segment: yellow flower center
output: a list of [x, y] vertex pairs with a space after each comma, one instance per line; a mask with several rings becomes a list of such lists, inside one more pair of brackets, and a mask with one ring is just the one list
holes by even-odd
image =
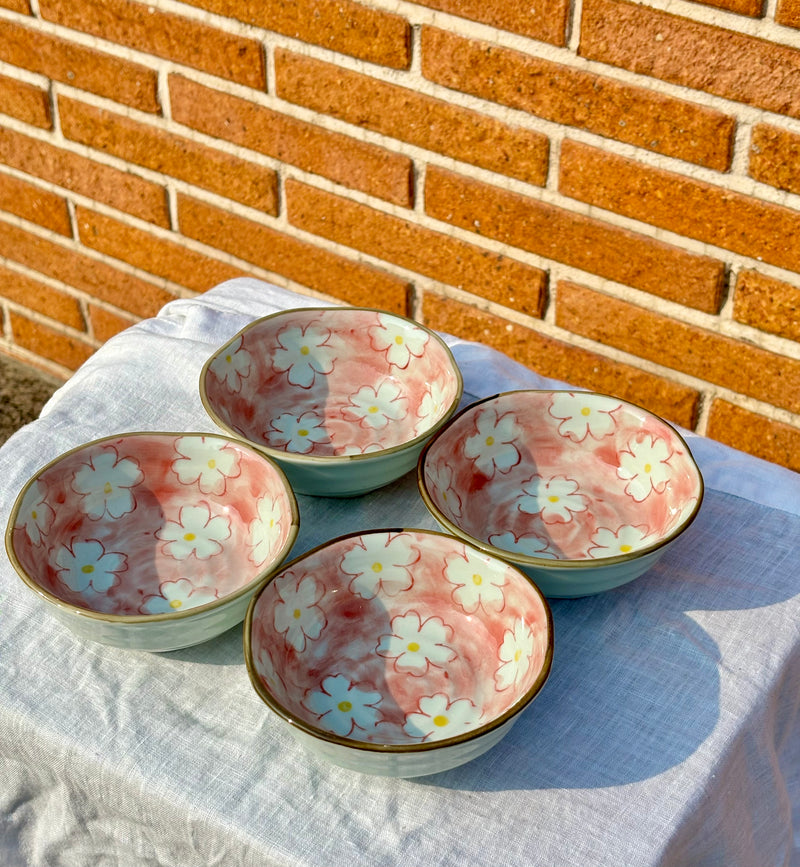
[[373, 405], [369, 407], [368, 412], [372, 414], [379, 412], [378, 411], [378, 407]]
[[231, 354], [227, 354], [225, 357], [225, 361], [230, 364], [232, 361], [232, 356]]
[[555, 503], [559, 501], [559, 497], [554, 495], [552, 495], [548, 497], [548, 501], [552, 503]]
[[196, 538], [194, 533], [188, 532], [183, 537], [185, 541], [190, 542], [194, 540]]
[[590, 415], [591, 411], [589, 407], [583, 407], [581, 410], [581, 415], [586, 416]]
[[482, 577], [479, 573], [474, 573], [472, 576], [472, 580], [474, 585], [478, 586], [482, 584]]
[[517, 649], [514, 654], [514, 661], [518, 663], [522, 656], [522, 651], [519, 649]]
[[441, 714], [436, 716], [432, 720], [435, 726], [440, 727], [444, 727], [449, 723], [449, 719], [445, 715]]
[[494, 437], [490, 435], [486, 437], [485, 443], [486, 445], [491, 447], [494, 443], [495, 442]]
[[382, 570], [382, 565], [381, 563], [376, 561], [372, 564], [371, 568], [374, 573], [380, 573]]
[[337, 708], [344, 713], [350, 712], [352, 709], [352, 703], [346, 700], [343, 700], [337, 704]]
[[31, 513], [31, 516], [35, 522], [36, 518], [37, 520], [38, 515], [36, 510], [33, 510]]
[[417, 642], [411, 641], [407, 646], [407, 650], [413, 653], [420, 651], [420, 646]]
[[214, 469], [216, 465], [216, 463], [214, 459], [209, 459], [207, 465], [209, 469]]
[[109, 494], [113, 491], [111, 483], [107, 481], [104, 485], [104, 486], [103, 490], [105, 494]]
[[301, 609], [297, 608], [293, 610], [293, 618], [296, 619], [300, 619], [301, 615]]
[[404, 341], [403, 342], [403, 337], [399, 335], [398, 334], [395, 338], [395, 343], [398, 345], [402, 345]]
[[307, 437], [309, 433], [308, 429], [302, 428], [298, 430], [298, 435], [302, 437]]
[[90, 574], [94, 572], [94, 566], [90, 564], [87, 564], [81, 567], [81, 571], [86, 574]]
[[169, 602], [170, 607], [174, 609], [179, 609], [182, 605], [182, 601], [178, 599], [174, 599]]
[[626, 553], [632, 550], [632, 546], [628, 544], [622, 544], [619, 549], [621, 553]]
[[652, 467], [650, 463], [648, 463], [644, 465], [644, 472], [646, 473], [650, 473], [652, 469]]
[[309, 354], [311, 352], [310, 351], [309, 347], [304, 345], [305, 346], [301, 346], [300, 353], [305, 356]]

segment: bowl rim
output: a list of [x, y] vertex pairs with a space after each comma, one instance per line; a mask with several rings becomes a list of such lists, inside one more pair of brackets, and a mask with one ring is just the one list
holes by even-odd
[[285, 722], [318, 740], [352, 749], [378, 754], [416, 754], [452, 746], [474, 740], [500, 727], [522, 712], [542, 690], [551, 673], [554, 650], [554, 623], [550, 604], [535, 581], [523, 571], [512, 564], [495, 557], [504, 567], [509, 567], [526, 583], [531, 586], [541, 603], [545, 614], [547, 645], [541, 668], [534, 682], [506, 711], [484, 724], [461, 734], [449, 738], [419, 743], [390, 744], [361, 741], [338, 735], [320, 728], [293, 714], [271, 695], [256, 672], [253, 651], [252, 630], [255, 611], [259, 598], [272, 581], [282, 572], [324, 549], [357, 537], [391, 533], [413, 533], [446, 538], [479, 552], [474, 545], [441, 531], [420, 528], [394, 527], [352, 532], [335, 537], [312, 548], [285, 564], [265, 578], [252, 597], [244, 620], [243, 639], [244, 657], [251, 685], [265, 704]]
[[[42, 599], [69, 614], [100, 622], [131, 625], [178, 621], [211, 613], [216, 609], [226, 607], [232, 602], [249, 593], [274, 570], [279, 568], [294, 544], [299, 531], [299, 511], [295, 494], [284, 472], [274, 461], [247, 442], [222, 433], [194, 431], [149, 431], [145, 430], [115, 433], [81, 443], [61, 453], [35, 471], [28, 479], [18, 494], [11, 509], [5, 532], [5, 548], [10, 561], [21, 580]], [[184, 610], [151, 615], [143, 614], [128, 615], [99, 612], [70, 603], [41, 586], [29, 574], [18, 558], [13, 541], [15, 523], [25, 496], [41, 475], [54, 467], [61, 461], [87, 448], [123, 438], [154, 437], [166, 438], [174, 437], [213, 438], [224, 440], [239, 448], [244, 448], [275, 470], [288, 498], [291, 520], [287, 536], [274, 564], [262, 570], [246, 584], [234, 591], [213, 601]]]
[[702, 473], [685, 439], [674, 426], [661, 417], [638, 404], [610, 394], [578, 388], [573, 389], [567, 388], [539, 389], [532, 388], [502, 391], [477, 400], [464, 407], [448, 421], [447, 428], [456, 424], [458, 420], [481, 405], [500, 398], [523, 394], [537, 394], [582, 393], [609, 398], [645, 414], [665, 425], [684, 448], [690, 466], [696, 474], [698, 491], [696, 503], [691, 511], [670, 533], [647, 546], [635, 550], [628, 553], [598, 558], [576, 559], [552, 559], [501, 549], [471, 535], [448, 518], [433, 501], [425, 479], [425, 465], [427, 457], [441, 435], [445, 434], [445, 428], [440, 429], [426, 444], [420, 454], [417, 463], [417, 487], [426, 507], [438, 522], [454, 535], [461, 539], [469, 542], [483, 552], [525, 567], [533, 567], [554, 571], [560, 570], [565, 571], [596, 569], [632, 562], [651, 554], [670, 543], [687, 529], [697, 516], [704, 498], [705, 488]]
[[[413, 448], [433, 435], [447, 423], [457, 410], [463, 394], [463, 375], [450, 348], [440, 334], [412, 318], [380, 308], [365, 306], [349, 306], [332, 305], [328, 306], [295, 307], [282, 310], [252, 320], [214, 350], [204, 363], [199, 376], [199, 388], [201, 401], [210, 418], [229, 436], [242, 440], [263, 451], [275, 460], [291, 464], [317, 464], [326, 466], [343, 465], [383, 457]], [[238, 432], [221, 418], [215, 410], [207, 393], [206, 385], [209, 369], [222, 351], [248, 332], [253, 330], [269, 320], [290, 316], [301, 312], [334, 314], [357, 313], [377, 313], [422, 330], [435, 340], [443, 351], [456, 381], [456, 391], [450, 405], [437, 422], [410, 440], [372, 452], [343, 455], [319, 455], [290, 452], [253, 440]]]

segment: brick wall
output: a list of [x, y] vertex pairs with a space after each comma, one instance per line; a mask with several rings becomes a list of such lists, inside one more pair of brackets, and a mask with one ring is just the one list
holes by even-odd
[[0, 0], [0, 350], [65, 377], [110, 336], [174, 298], [200, 293], [228, 277], [249, 274], [325, 297], [404, 312], [431, 326], [492, 344], [542, 373], [638, 402], [679, 424], [800, 471], [800, 0], [649, 0], [644, 6], [624, 0], [464, 0], [157, 0]]

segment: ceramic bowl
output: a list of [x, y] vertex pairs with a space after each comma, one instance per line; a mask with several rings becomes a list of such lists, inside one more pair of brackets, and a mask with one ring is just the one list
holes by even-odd
[[424, 442], [455, 412], [462, 393], [462, 378], [448, 347], [435, 333], [404, 317], [366, 308], [330, 307], [291, 309], [252, 322], [210, 357], [200, 376], [200, 393], [207, 412], [222, 429], [257, 445], [281, 465], [296, 493], [332, 496], [355, 496], [380, 487], [413, 469]]
[[252, 594], [267, 574], [285, 559], [299, 530], [296, 501], [282, 471], [273, 462], [246, 444], [223, 436], [151, 432], [122, 434], [87, 443], [57, 458], [34, 475], [19, 494], [9, 520], [5, 542], [11, 561], [24, 582], [47, 602], [49, 611], [83, 638], [131, 649], [158, 651], [172, 650], [205, 641], [242, 621]]
[[519, 570], [444, 533], [418, 530], [379, 530], [339, 537], [279, 569], [253, 598], [245, 622], [245, 656], [252, 684], [264, 702], [287, 723], [297, 740], [321, 758], [357, 772], [410, 778], [446, 770], [475, 758], [500, 741], [542, 687], [550, 672], [554, 634], [549, 607], [534, 583]]
[[418, 464], [418, 486], [427, 507], [442, 526], [459, 537], [526, 570], [548, 597], [576, 597], [604, 591], [631, 581], [649, 569], [695, 518], [703, 497], [702, 476], [684, 440], [671, 425], [639, 407], [610, 396], [588, 392], [523, 390], [504, 393], [477, 402], [466, 408], [430, 441]]

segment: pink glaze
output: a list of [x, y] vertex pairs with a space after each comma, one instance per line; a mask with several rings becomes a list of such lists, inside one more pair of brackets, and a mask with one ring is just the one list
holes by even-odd
[[601, 560], [651, 548], [677, 532], [697, 508], [703, 482], [684, 441], [671, 426], [646, 411], [615, 398], [586, 392], [510, 392], [473, 405], [452, 421], [429, 445], [422, 470], [424, 487], [432, 503], [447, 521], [473, 538], [505, 551], [551, 560]]
[[247, 446], [218, 436], [147, 433], [121, 435], [92, 443], [70, 452], [45, 468], [25, 489], [14, 516], [13, 553], [29, 582], [64, 602], [96, 612], [117, 615], [171, 615], [225, 598], [263, 575], [286, 554], [296, 532], [295, 503], [277, 467]]
[[250, 623], [251, 661], [262, 697], [283, 715], [339, 737], [381, 744], [416, 744], [464, 735], [491, 723], [536, 693], [547, 676], [553, 647], [548, 607], [534, 585], [518, 570], [444, 534], [410, 530], [372, 532], [339, 539], [288, 565], [269, 582], [253, 605]]
[[214, 355], [201, 378], [205, 405], [222, 426], [249, 440], [282, 451], [315, 456], [356, 455], [399, 446], [426, 434], [454, 408], [460, 394], [460, 382], [447, 348], [434, 334], [402, 317], [366, 308], [296, 309], [256, 321]]

